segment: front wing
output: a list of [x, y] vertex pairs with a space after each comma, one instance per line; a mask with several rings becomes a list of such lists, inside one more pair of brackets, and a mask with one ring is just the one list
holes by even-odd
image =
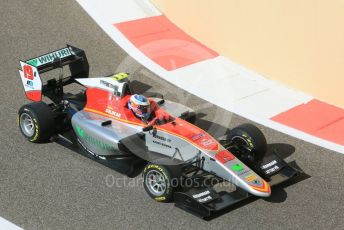
[[[193, 187], [182, 191], [176, 192], [174, 196], [175, 206], [201, 218], [207, 219], [215, 217], [239, 207], [259, 198], [254, 196], [242, 189], [238, 187], [233, 191], [231, 192], [222, 191], [218, 192], [211, 186], [204, 186], [202, 187]], [[291, 180], [296, 178], [300, 179], [305, 178], [306, 174], [299, 169], [297, 167], [287, 163], [275, 154], [271, 154], [263, 160], [263, 163], [255, 170], [273, 187], [274, 187], [288, 181], [296, 182], [296, 180]], [[274, 196], [273, 190], [271, 195]], [[272, 172], [274, 168], [276, 170]]]

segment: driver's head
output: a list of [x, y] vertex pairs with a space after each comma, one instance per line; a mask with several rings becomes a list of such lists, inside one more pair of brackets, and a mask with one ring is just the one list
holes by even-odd
[[141, 95], [135, 94], [131, 96], [129, 101], [128, 102], [128, 108], [132, 110], [136, 116], [140, 117], [141, 118], [145, 118], [149, 116], [150, 112], [150, 103], [148, 99], [145, 96]]

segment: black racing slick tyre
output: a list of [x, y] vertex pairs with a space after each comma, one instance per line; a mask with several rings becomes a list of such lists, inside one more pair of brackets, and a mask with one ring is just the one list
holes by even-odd
[[227, 139], [232, 142], [239, 152], [239, 157], [242, 161], [247, 159], [254, 162], [258, 162], [262, 160], [266, 154], [267, 148], [267, 144], [266, 139], [264, 135], [259, 128], [251, 124], [246, 123], [236, 127], [229, 132]]
[[150, 197], [159, 202], [169, 202], [173, 200], [174, 187], [173, 186], [173, 178], [171, 170], [168, 169], [168, 167], [156, 164], [149, 163], [145, 167], [143, 171], [143, 185], [145, 190], [148, 194]]
[[40, 143], [48, 141], [54, 133], [54, 114], [52, 110], [46, 103], [42, 102], [35, 102], [24, 105], [20, 108], [18, 112], [18, 123], [21, 133], [31, 142], [36, 143]]

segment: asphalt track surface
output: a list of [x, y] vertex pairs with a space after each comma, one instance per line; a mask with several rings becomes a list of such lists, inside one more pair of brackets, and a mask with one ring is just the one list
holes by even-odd
[[25, 140], [20, 133], [16, 121], [17, 111], [26, 101], [18, 73], [19, 59], [27, 59], [65, 46], [66, 43], [82, 48], [86, 51], [91, 68], [91, 76], [98, 76], [119, 71], [127, 71], [132, 73], [136, 91], [146, 90], [164, 93], [167, 98], [184, 103], [204, 114], [199, 123], [203, 128], [211, 127], [210, 132], [221, 130], [222, 126], [231, 127], [248, 121], [240, 117], [215, 107], [164, 82], [140, 65], [119, 48], [74, 1], [12, 1], [0, 0], [1, 27], [0, 32], [1, 43], [0, 48], [1, 77], [0, 134], [1, 145], [0, 154], [0, 216], [25, 229], [192, 229], [342, 229], [344, 224], [344, 156], [304, 142], [272, 130], [261, 127], [267, 138], [271, 148], [277, 148], [288, 161], [295, 161], [311, 177], [285, 188], [273, 189], [271, 198], [257, 200], [209, 221], [203, 221], [169, 204], [157, 203], [149, 198], [139, 182], [140, 176], [136, 177], [138, 185], [121, 174], [55, 143], [39, 144], [32, 144]]

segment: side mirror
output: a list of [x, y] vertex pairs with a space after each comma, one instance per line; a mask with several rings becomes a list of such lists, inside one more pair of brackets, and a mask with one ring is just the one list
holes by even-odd
[[159, 105], [162, 105], [166, 102], [164, 101], [166, 100], [162, 99], [156, 103]]
[[149, 125], [143, 128], [142, 129], [143, 132], [145, 132], [149, 131], [153, 129], [153, 126], [151, 125]]

